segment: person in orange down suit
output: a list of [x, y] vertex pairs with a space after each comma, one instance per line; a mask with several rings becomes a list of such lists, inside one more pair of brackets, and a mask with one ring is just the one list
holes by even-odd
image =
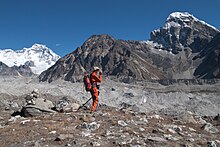
[[98, 104], [99, 88], [99, 85], [96, 83], [101, 83], [102, 81], [102, 71], [99, 67], [95, 67], [92, 69], [94, 69], [90, 76], [91, 84], [92, 84], [92, 88], [90, 92], [92, 96], [93, 101], [92, 106], [91, 112], [92, 111], [93, 113], [96, 109]]

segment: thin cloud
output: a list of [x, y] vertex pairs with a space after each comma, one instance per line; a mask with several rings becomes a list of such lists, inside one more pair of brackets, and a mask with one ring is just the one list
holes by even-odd
[[55, 44], [56, 47], [62, 46], [62, 44]]

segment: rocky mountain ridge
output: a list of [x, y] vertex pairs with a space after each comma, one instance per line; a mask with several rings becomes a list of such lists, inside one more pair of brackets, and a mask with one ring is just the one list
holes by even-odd
[[32, 47], [28, 48], [24, 48], [20, 50], [16, 50], [16, 51], [10, 49], [0, 50], [0, 61], [10, 67], [16, 66], [18, 67], [23, 65], [28, 66], [30, 67], [33, 73], [38, 74], [47, 69], [55, 63], [60, 57], [51, 50], [51, 49], [44, 45], [40, 44], [34, 44]]
[[14, 66], [10, 67], [5, 64], [4, 63], [0, 61], [0, 76], [26, 76], [28, 77], [34, 75], [34, 74], [30, 68], [30, 67], [26, 65]]
[[[41, 81], [48, 81], [50, 82], [60, 78], [69, 81], [75, 82], [81, 80], [83, 73], [87, 71], [91, 71], [93, 66], [98, 66], [102, 67], [105, 75], [117, 77], [122, 79], [131, 78], [138, 78], [140, 77], [144, 79], [156, 79], [165, 78], [161, 70], [151, 64], [151, 59], [146, 60], [146, 55], [151, 54], [149, 48], [144, 44], [137, 41], [131, 41], [117, 40], [110, 36], [105, 34], [101, 35], [95, 35], [91, 37], [80, 47], [71, 53], [62, 58], [53, 66], [46, 71], [42, 73], [39, 77]], [[159, 55], [153, 55], [163, 60]]]
[[75, 82], [81, 80], [84, 72], [91, 71], [93, 66], [100, 66], [103, 70], [106, 77], [113, 77], [125, 82], [127, 82], [133, 79], [138, 80], [144, 80], [175, 79], [182, 79], [207, 78], [218, 78], [218, 71], [219, 62], [217, 61], [214, 68], [216, 68], [215, 73], [210, 76], [199, 76], [200, 74], [204, 75], [211, 71], [206, 70], [204, 74], [200, 69], [203, 64], [205, 69], [205, 66], [209, 66], [210, 61], [204, 64], [204, 60], [196, 57], [200, 54], [209, 53], [209, 59], [213, 60], [211, 56], [217, 56], [213, 59], [218, 60], [218, 54], [209, 52], [216, 52], [218, 49], [217, 43], [211, 43], [218, 39], [214, 36], [218, 36], [219, 30], [208, 24], [196, 18], [192, 15], [186, 12], [175, 12], [170, 14], [164, 26], [156, 30], [151, 32], [151, 39], [148, 41], [132, 41], [118, 40], [106, 34], [100, 35], [92, 35], [82, 46], [77, 48], [76, 50], [62, 58], [53, 66], [39, 76], [40, 81], [46, 81], [51, 82], [58, 79]]

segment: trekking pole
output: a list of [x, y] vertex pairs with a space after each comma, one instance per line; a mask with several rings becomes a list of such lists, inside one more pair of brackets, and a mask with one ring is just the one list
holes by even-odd
[[88, 100], [82, 105], [78, 108], [78, 110], [84, 107], [92, 98], [92, 97]]

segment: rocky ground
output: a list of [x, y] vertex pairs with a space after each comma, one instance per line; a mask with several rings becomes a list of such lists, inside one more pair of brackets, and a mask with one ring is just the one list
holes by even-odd
[[128, 109], [117, 109], [105, 106], [101, 106], [98, 111], [92, 114], [87, 110], [81, 110], [76, 112], [66, 113], [59, 113], [48, 115], [43, 115], [35, 117], [30, 117], [26, 118], [18, 116], [10, 117], [10, 113], [6, 112], [1, 113], [0, 128], [0, 138], [1, 146], [36, 146], [34, 147], [44, 146], [106, 146], [110, 147], [115, 146], [130, 146], [134, 147], [145, 146], [206, 146], [209, 144], [220, 146], [220, 134], [218, 130], [220, 129], [220, 121], [216, 118], [203, 118], [190, 112], [183, 113], [181, 117], [177, 116], [169, 116], [153, 114], [148, 114], [135, 112]]
[[59, 81], [50, 84], [46, 83], [40, 83], [34, 78], [0, 77], [0, 107], [1, 111], [0, 118], [0, 146], [33, 146], [37, 147], [42, 146], [107, 146], [130, 146], [134, 147], [147, 146], [220, 146], [220, 115], [220, 92], [220, 83], [199, 85], [187, 85], [179, 83], [172, 85], [164, 86], [160, 84], [148, 82], [124, 84], [105, 79], [101, 87], [100, 101], [100, 105], [98, 109], [95, 113], [91, 114], [89, 110], [91, 104], [89, 102], [87, 107], [74, 112], [54, 113], [49, 113], [43, 114], [33, 117], [23, 117], [19, 115], [10, 116], [13, 112], [20, 111], [25, 104], [25, 97], [35, 89], [38, 89], [40, 93], [39, 97], [55, 103], [61, 98], [65, 96], [69, 98], [71, 102], [84, 103], [91, 95], [84, 91], [82, 83], [74, 83]]

